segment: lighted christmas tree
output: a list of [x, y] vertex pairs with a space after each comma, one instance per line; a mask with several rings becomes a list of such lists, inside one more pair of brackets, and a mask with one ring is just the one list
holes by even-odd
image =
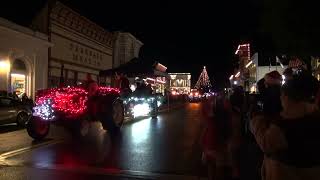
[[204, 65], [203, 71], [202, 71], [198, 80], [195, 86], [196, 89], [207, 88], [208, 88], [212, 87], [210, 81], [209, 77], [206, 70], [206, 68]]

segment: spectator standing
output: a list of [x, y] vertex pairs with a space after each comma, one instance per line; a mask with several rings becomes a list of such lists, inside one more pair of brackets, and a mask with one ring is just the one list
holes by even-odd
[[26, 106], [31, 109], [34, 107], [34, 103], [32, 99], [27, 97], [26, 93], [23, 93], [21, 98], [21, 102]]
[[129, 90], [130, 88], [130, 83], [128, 79], [124, 73], [121, 73], [120, 76], [120, 89], [123, 90]]
[[316, 180], [320, 179], [320, 142], [318, 138], [320, 134], [320, 114], [318, 110], [309, 107], [309, 99], [312, 95], [312, 79], [309, 75], [294, 75], [292, 79], [287, 81], [283, 86], [281, 90], [281, 101], [283, 109], [280, 115], [276, 118], [264, 115], [255, 115], [251, 123], [251, 130], [255, 137], [257, 142], [264, 153], [264, 160], [261, 173], [263, 180]]
[[240, 178], [240, 165], [241, 147], [243, 142], [243, 138], [245, 133], [245, 126], [243, 113], [244, 99], [244, 92], [242, 88], [243, 87], [236, 87], [233, 92], [233, 93], [230, 97], [230, 101], [232, 108], [231, 129], [231, 135], [229, 145], [231, 156], [232, 176], [235, 180]]
[[265, 88], [263, 94], [262, 92], [263, 106], [263, 112], [266, 114], [264, 115], [272, 116], [276, 116], [281, 112], [282, 108], [280, 98], [281, 93], [280, 92], [282, 80], [282, 78], [278, 71], [273, 71], [265, 75], [264, 80], [265, 78]]
[[206, 128], [202, 137], [203, 152], [203, 159], [206, 164], [208, 168], [208, 173], [209, 179], [217, 179], [221, 180], [226, 179], [230, 176], [230, 155], [229, 151], [228, 144], [231, 134], [231, 105], [226, 99], [223, 92], [220, 92], [216, 97], [212, 97], [207, 100], [204, 105], [203, 112], [207, 115], [206, 120]]

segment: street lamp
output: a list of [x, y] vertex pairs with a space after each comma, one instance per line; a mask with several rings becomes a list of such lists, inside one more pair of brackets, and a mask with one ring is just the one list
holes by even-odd
[[11, 77], [8, 77], [8, 75], [10, 71], [10, 61], [6, 59], [0, 59], [0, 89], [8, 89], [8, 79]]
[[0, 60], [0, 72], [6, 73], [9, 72], [10, 68], [10, 62], [7, 60]]

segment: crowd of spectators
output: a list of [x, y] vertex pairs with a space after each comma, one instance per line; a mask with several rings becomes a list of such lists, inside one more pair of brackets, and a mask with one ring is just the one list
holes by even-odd
[[303, 69], [294, 69], [288, 68], [283, 73], [284, 77], [276, 71], [268, 72], [264, 78], [258, 81], [257, 85], [258, 93], [252, 94], [245, 92], [241, 86], [234, 87], [231, 96], [226, 96], [223, 90], [205, 100], [203, 107], [203, 113], [205, 116], [206, 127], [202, 135], [203, 161], [208, 169], [208, 173], [209, 179], [253, 179], [248, 174], [255, 174], [255, 179], [270, 180], [302, 180], [306, 179], [311, 180], [320, 179], [320, 142], [318, 138], [320, 131], [320, 121], [319, 100], [320, 96], [319, 83], [309, 72]]

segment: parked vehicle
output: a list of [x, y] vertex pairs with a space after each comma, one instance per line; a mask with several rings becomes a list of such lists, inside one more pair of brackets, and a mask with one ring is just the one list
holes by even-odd
[[31, 116], [32, 112], [31, 112], [30, 108], [26, 107], [23, 103], [19, 101], [9, 97], [0, 97], [0, 124], [16, 123], [19, 125], [17, 126], [25, 127], [26, 123]]

